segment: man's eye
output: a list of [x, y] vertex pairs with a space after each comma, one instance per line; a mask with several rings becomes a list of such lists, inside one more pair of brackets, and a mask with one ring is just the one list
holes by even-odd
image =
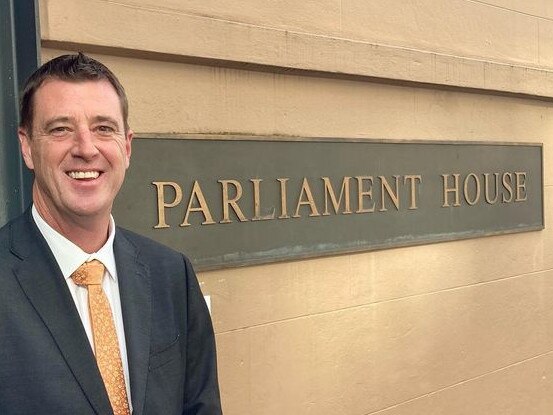
[[96, 128], [96, 132], [100, 135], [105, 135], [103, 136], [112, 135], [116, 131], [113, 127], [106, 125], [101, 125], [97, 127]]
[[51, 135], [56, 136], [63, 136], [69, 133], [70, 131], [69, 127], [61, 126], [60, 127], [56, 127], [51, 129], [50, 132]]

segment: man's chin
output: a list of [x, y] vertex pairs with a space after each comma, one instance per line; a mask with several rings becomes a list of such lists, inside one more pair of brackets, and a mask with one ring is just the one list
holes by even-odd
[[89, 203], [82, 203], [82, 200], [81, 203], [70, 206], [68, 213], [72, 216], [78, 217], [82, 219], [90, 218], [92, 220], [96, 219], [103, 216], [109, 217], [110, 211], [110, 206], [101, 205], [97, 203], [97, 201]]

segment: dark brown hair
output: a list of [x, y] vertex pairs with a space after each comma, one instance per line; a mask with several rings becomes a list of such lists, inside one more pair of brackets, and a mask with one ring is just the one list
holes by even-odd
[[115, 75], [102, 63], [80, 52], [78, 54], [70, 55], [63, 55], [55, 58], [45, 63], [32, 74], [25, 83], [21, 97], [20, 110], [20, 127], [26, 129], [31, 136], [32, 134], [33, 108], [34, 94], [47, 79], [57, 79], [70, 82], [96, 81], [107, 80], [114, 88], [119, 98], [124, 124], [125, 131], [128, 131], [128, 103], [126, 94], [123, 87]]

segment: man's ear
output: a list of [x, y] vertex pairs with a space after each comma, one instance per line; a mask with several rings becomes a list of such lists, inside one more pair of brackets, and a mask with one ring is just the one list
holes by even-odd
[[126, 166], [126, 168], [128, 168], [130, 164], [130, 160], [132, 149], [132, 140], [134, 135], [133, 131], [129, 129], [126, 134], [125, 138], [125, 142], [124, 146], [125, 150]]
[[29, 133], [26, 128], [20, 127], [18, 130], [18, 134], [20, 145], [21, 152], [25, 163], [28, 168], [32, 170], [34, 169], [34, 166], [32, 158], [31, 144], [30, 142], [31, 138]]

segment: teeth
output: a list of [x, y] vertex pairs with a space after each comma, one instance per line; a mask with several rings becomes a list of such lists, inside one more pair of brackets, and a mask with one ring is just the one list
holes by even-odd
[[94, 179], [98, 177], [100, 172], [96, 171], [85, 171], [87, 172], [79, 171], [70, 171], [72, 172], [68, 172], [68, 174], [71, 178], [76, 179], [87, 179], [91, 178]]

